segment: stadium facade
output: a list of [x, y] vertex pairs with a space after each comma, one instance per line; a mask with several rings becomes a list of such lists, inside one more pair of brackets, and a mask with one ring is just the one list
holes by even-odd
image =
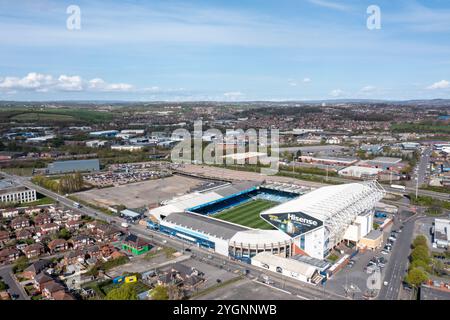
[[[307, 188], [291, 184], [240, 182], [203, 191], [194, 192], [165, 202], [162, 206], [148, 211], [148, 227], [199, 246], [209, 249], [226, 256], [250, 263], [252, 258], [263, 252], [281, 257], [290, 257], [298, 255], [308, 256], [312, 259], [322, 260], [328, 255], [332, 248], [345, 240], [356, 243], [372, 230], [374, 206], [385, 194], [384, 189], [376, 182], [353, 183], [341, 185], [323, 187], [312, 191]], [[256, 200], [274, 203], [269, 209], [258, 212], [256, 216], [248, 216], [243, 206]], [[240, 206], [244, 211], [235, 212], [244, 215], [241, 220], [232, 219], [228, 221], [218, 218], [220, 213]], [[272, 226], [270, 230], [252, 228], [244, 225], [254, 219], [261, 219]]]

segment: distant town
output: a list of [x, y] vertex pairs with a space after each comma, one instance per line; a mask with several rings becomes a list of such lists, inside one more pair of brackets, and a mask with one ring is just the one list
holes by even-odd
[[[27, 300], [229, 300], [277, 299], [316, 300], [433, 300], [450, 298], [450, 102], [446, 100], [419, 101], [221, 102], [148, 103], [96, 102], [0, 102], [0, 299]], [[204, 162], [195, 161], [181, 162], [173, 160], [173, 148], [187, 139], [180, 130], [190, 133], [189, 142], [200, 144], [203, 155], [211, 149], [214, 157], [231, 161]], [[258, 150], [251, 150], [250, 130], [276, 129], [280, 138], [277, 144], [268, 144], [257, 137]], [[267, 176], [261, 170], [268, 167], [263, 158], [276, 159], [277, 171]], [[202, 135], [194, 134], [194, 122], [202, 120]]]

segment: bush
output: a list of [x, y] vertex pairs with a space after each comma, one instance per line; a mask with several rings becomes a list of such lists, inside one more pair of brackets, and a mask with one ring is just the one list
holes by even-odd
[[168, 290], [165, 286], [157, 285], [151, 292], [151, 296], [153, 300], [168, 300], [169, 298]]
[[27, 257], [25, 256], [20, 256], [16, 261], [13, 267], [13, 273], [18, 273], [22, 272], [28, 267], [29, 263], [29, 261]]
[[138, 299], [136, 290], [135, 289], [135, 284], [129, 283], [125, 283], [119, 287], [112, 290], [108, 292], [106, 296], [106, 300], [136, 300]]
[[421, 245], [426, 247], [428, 243], [427, 240], [427, 238], [423, 235], [418, 235], [414, 240], [413, 242], [413, 246], [414, 248]]
[[420, 268], [412, 268], [408, 273], [405, 279], [406, 282], [412, 286], [417, 287], [427, 280], [428, 280], [428, 276], [426, 272]]
[[430, 256], [429, 252], [428, 247], [421, 245], [419, 245], [415, 247], [411, 253], [411, 259], [413, 263], [416, 260], [420, 260], [428, 264], [430, 263]]

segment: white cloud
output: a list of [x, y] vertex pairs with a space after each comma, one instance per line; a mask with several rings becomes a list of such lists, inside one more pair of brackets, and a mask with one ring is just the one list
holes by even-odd
[[80, 76], [72, 76], [62, 75], [58, 78], [58, 82], [55, 87], [55, 88], [64, 91], [82, 91], [83, 89], [83, 82]]
[[450, 82], [446, 80], [441, 80], [427, 87], [427, 89], [433, 90], [442, 89], [449, 89], [450, 87]]
[[376, 91], [376, 87], [369, 85], [367, 86], [366, 86], [362, 88], [361, 89], [360, 91], [364, 93], [369, 93], [374, 91], [375, 89]]
[[312, 81], [310, 78], [307, 77], [303, 79], [304, 84], [305, 83], [308, 83]]
[[53, 81], [52, 76], [31, 72], [33, 73], [28, 73], [25, 77], [21, 78], [15, 77], [5, 77], [0, 83], [0, 89], [7, 90], [37, 90], [42, 89], [46, 86], [50, 85]]
[[103, 79], [99, 78], [95, 78], [89, 81], [89, 89], [96, 90], [104, 92], [125, 92], [133, 90], [134, 88], [132, 85], [124, 83], [106, 83]]
[[232, 91], [234, 92], [227, 92], [223, 94], [227, 99], [232, 100], [236, 100], [243, 97], [245, 95], [241, 92], [237, 91]]
[[85, 81], [81, 76], [75, 75], [70, 76], [63, 74], [56, 78], [51, 75], [42, 74], [34, 72], [30, 72], [24, 78], [16, 77], [8, 77], [0, 78], [0, 90], [4, 92], [32, 91], [40, 93], [46, 93], [50, 91], [90, 91], [113, 92], [126, 92], [131, 91], [135, 88], [131, 84], [121, 83], [108, 83], [100, 78], [95, 78], [89, 81]]
[[291, 79], [288, 80], [288, 85], [294, 87], [296, 87], [298, 85], [296, 81]]
[[344, 91], [340, 89], [335, 89], [331, 91], [330, 94], [333, 97], [341, 97], [344, 93]]
[[339, 3], [325, 0], [309, 0], [307, 1], [315, 5], [326, 8], [341, 11], [349, 11], [350, 9], [350, 7]]

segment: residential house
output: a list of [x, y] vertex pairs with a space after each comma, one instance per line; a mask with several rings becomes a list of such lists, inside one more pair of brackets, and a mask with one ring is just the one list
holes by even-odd
[[43, 259], [37, 261], [33, 263], [25, 269], [22, 273], [22, 277], [23, 277], [30, 280], [34, 280], [35, 277], [51, 265], [51, 261], [49, 260], [43, 260]]
[[35, 289], [39, 292], [43, 292], [41, 291], [43, 290], [45, 285], [52, 282], [53, 280], [52, 278], [43, 272], [41, 272], [35, 276], [33, 280], [33, 285]]
[[3, 244], [9, 241], [10, 239], [10, 233], [7, 231], [0, 231], [0, 244]]
[[47, 245], [51, 253], [54, 253], [64, 251], [68, 249], [68, 244], [66, 240], [62, 239], [57, 239], [50, 241]]
[[114, 227], [107, 225], [98, 225], [94, 230], [95, 236], [98, 241], [102, 242], [106, 242], [117, 241], [121, 235], [121, 231]]
[[65, 213], [65, 215], [67, 219], [67, 220], [72, 221], [77, 221], [81, 220], [81, 214], [76, 212], [70, 211], [69, 211]]
[[32, 238], [33, 234], [30, 229], [19, 229], [21, 230], [17, 230], [15, 234], [17, 240], [27, 240]]
[[82, 223], [81, 221], [75, 220], [70, 220], [65, 223], [66, 228], [69, 230], [75, 230], [79, 229]]
[[41, 234], [45, 235], [46, 234], [50, 234], [55, 233], [59, 230], [59, 226], [57, 224], [53, 223], [47, 223], [40, 226], [40, 230]]
[[74, 237], [69, 240], [69, 247], [70, 245], [73, 249], [77, 249], [82, 248], [89, 245], [93, 243], [93, 241], [89, 236], [82, 234]]
[[42, 213], [35, 217], [34, 221], [35, 225], [39, 225], [38, 226], [46, 224], [50, 224], [52, 221], [50, 215], [46, 213]]
[[13, 248], [7, 248], [0, 251], [0, 264], [4, 264], [13, 262], [19, 258], [20, 253], [17, 249]]
[[86, 255], [84, 251], [82, 250], [71, 250], [73, 251], [69, 251], [64, 257], [64, 265], [70, 265], [75, 264], [79, 262], [83, 262], [85, 259]]
[[128, 252], [132, 253], [136, 255], [139, 255], [149, 251], [150, 247], [149, 243], [145, 240], [133, 234], [129, 234], [124, 240], [122, 244], [122, 249]]
[[22, 250], [26, 257], [30, 259], [35, 258], [39, 256], [44, 253], [45, 253], [45, 249], [43, 244], [39, 243], [36, 243], [29, 245]]
[[56, 291], [58, 292], [53, 293], [52, 297], [54, 301], [55, 300], [75, 300], [75, 298], [69, 293], [60, 291]]
[[53, 280], [49, 282], [48, 282], [43, 285], [42, 296], [48, 299], [54, 300], [55, 295], [59, 296], [60, 295], [64, 293], [65, 293], [65, 287]]
[[29, 227], [30, 225], [30, 223], [28, 219], [24, 217], [20, 216], [15, 218], [14, 218], [11, 223], [11, 228], [15, 230], [20, 230], [18, 229]]
[[102, 256], [101, 255], [102, 253], [99, 246], [98, 245], [94, 245], [89, 247], [88, 246], [85, 251], [87, 259], [97, 259]]
[[29, 215], [36, 214], [37, 214], [43, 211], [44, 209], [40, 207], [29, 207], [25, 209], [25, 214]]
[[2, 217], [6, 219], [11, 219], [19, 216], [19, 210], [17, 209], [7, 209], [3, 211], [2, 212]]

